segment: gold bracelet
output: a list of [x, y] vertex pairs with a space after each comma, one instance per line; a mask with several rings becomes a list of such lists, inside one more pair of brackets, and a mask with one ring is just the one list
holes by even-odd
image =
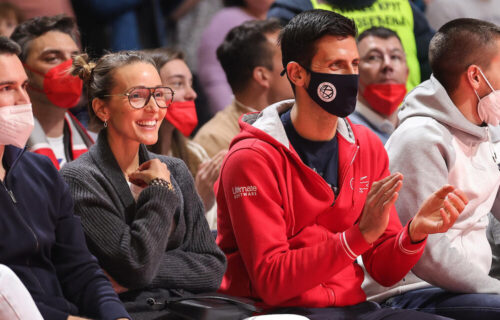
[[162, 178], [154, 178], [154, 179], [150, 181], [149, 185], [152, 186], [159, 186], [166, 187], [169, 189], [167, 190], [173, 191], [174, 189], [172, 183]]

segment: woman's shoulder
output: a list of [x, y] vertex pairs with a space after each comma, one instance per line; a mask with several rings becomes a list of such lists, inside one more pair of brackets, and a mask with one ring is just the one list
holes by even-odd
[[92, 161], [92, 159], [88, 151], [72, 161], [67, 163], [61, 168], [60, 172], [62, 176], [66, 178], [69, 177], [74, 177], [81, 178], [85, 177], [85, 179], [89, 177], [88, 173], [96, 170], [95, 166]]

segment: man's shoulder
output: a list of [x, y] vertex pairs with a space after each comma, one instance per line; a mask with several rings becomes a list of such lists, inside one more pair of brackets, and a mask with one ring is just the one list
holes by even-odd
[[227, 130], [228, 129], [232, 131], [233, 127], [239, 128], [238, 119], [240, 115], [235, 108], [231, 105], [222, 110], [218, 112], [206, 123], [201, 127], [193, 140], [197, 142], [204, 137], [209, 136], [221, 136], [226, 134]]
[[29, 151], [25, 151], [20, 159], [20, 164], [23, 168], [24, 173], [32, 174], [36, 172], [43, 172], [46, 174], [57, 174], [57, 170], [54, 166], [52, 162], [47, 156]]
[[391, 144], [398, 143], [396, 144], [415, 145], [424, 145], [448, 142], [452, 135], [447, 127], [432, 117], [426, 116], [415, 116], [403, 121], [396, 129], [391, 136]]

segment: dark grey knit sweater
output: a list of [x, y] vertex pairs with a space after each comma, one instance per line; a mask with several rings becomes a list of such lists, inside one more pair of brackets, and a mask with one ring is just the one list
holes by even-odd
[[140, 164], [152, 158], [158, 158], [168, 166], [175, 192], [161, 186], [148, 186], [140, 194], [136, 203], [127, 182], [108, 144], [105, 129], [99, 136], [97, 143], [87, 152], [74, 161], [65, 165], [61, 172], [69, 186], [75, 202], [75, 213], [80, 215], [90, 251], [97, 257], [101, 266], [121, 285], [130, 289], [182, 289], [194, 292], [203, 292], [214, 291], [219, 288], [226, 265], [225, 256], [215, 243], [204, 216], [204, 208], [195, 188], [193, 179], [183, 161], [175, 158], [157, 155], [149, 152], [143, 144], [139, 148]]

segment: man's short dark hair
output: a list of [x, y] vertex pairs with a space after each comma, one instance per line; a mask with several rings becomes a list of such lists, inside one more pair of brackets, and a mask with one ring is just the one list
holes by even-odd
[[448, 93], [452, 93], [458, 87], [460, 75], [467, 70], [470, 65], [477, 65], [484, 70], [488, 68], [493, 57], [498, 53], [500, 49], [497, 45], [496, 41], [500, 36], [500, 27], [492, 23], [480, 20], [468, 18], [462, 18], [453, 20], [443, 25], [432, 38], [429, 47], [429, 61], [434, 77], [441, 83]]
[[281, 32], [279, 40], [281, 45], [283, 67], [286, 69], [287, 64], [291, 61], [295, 61], [304, 67], [309, 68], [313, 57], [316, 53], [316, 41], [325, 36], [356, 37], [357, 31], [354, 21], [332, 11], [320, 10], [309, 10], [301, 13], [296, 16], [285, 26]]
[[230, 30], [223, 42], [217, 49], [217, 56], [225, 72], [229, 84], [234, 92], [238, 92], [244, 89], [248, 82], [252, 77], [254, 67], [262, 66], [270, 70], [273, 70], [273, 44], [269, 43], [265, 35], [277, 32], [281, 29], [280, 21], [273, 19], [261, 21], [260, 20], [248, 21]]
[[10, 54], [19, 55], [21, 51], [20, 47], [17, 43], [10, 39], [4, 36], [0, 36], [0, 54]]
[[11, 38], [19, 44], [22, 51], [19, 57], [24, 62], [28, 55], [31, 41], [50, 31], [57, 31], [68, 34], [76, 43], [77, 41], [78, 33], [75, 21], [73, 18], [63, 15], [59, 15], [48, 17], [49, 16], [36, 17], [25, 21], [17, 26], [11, 36]]
[[390, 29], [383, 27], [376, 26], [368, 29], [364, 31], [358, 36], [357, 41], [358, 43], [364, 39], [365, 38], [371, 36], [383, 39], [388, 39], [394, 37], [398, 39], [400, 43], [402, 43], [400, 38], [396, 32]]

